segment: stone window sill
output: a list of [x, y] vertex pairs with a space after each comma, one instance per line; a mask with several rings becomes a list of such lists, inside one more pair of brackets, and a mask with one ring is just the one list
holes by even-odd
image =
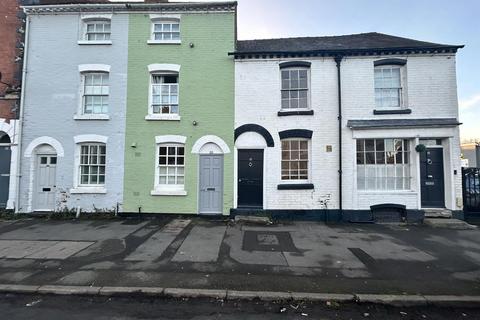
[[377, 109], [373, 110], [373, 114], [376, 115], [382, 115], [401, 114], [411, 114], [412, 112], [413, 111], [409, 108], [405, 108], [407, 109], [385, 109], [387, 110]]
[[83, 187], [78, 187], [71, 189], [70, 188], [70, 193], [73, 194], [106, 194], [107, 192], [106, 188], [104, 187], [85, 187], [81, 186]]
[[297, 184], [281, 184], [277, 185], [277, 190], [310, 190], [314, 189], [314, 185], [310, 183], [301, 183]]
[[105, 114], [77, 114], [72, 118], [75, 120], [101, 120], [103, 121], [108, 120], [110, 119], [109, 115]]
[[181, 40], [149, 40], [148, 39], [147, 44], [154, 45], [177, 44], [177, 45], [181, 44]]
[[307, 115], [314, 115], [314, 111], [312, 110], [300, 110], [294, 111], [280, 110], [282, 111], [278, 111], [277, 115], [280, 116], [293, 116], [298, 115], [296, 116]]
[[154, 190], [153, 190], [149, 193], [153, 196], [185, 196], [187, 195], [187, 191], [183, 190], [161, 189], [156, 189]]
[[80, 45], [112, 45], [112, 41], [110, 40], [99, 40], [95, 41], [83, 40], [79, 40], [77, 43]]
[[145, 115], [145, 120], [150, 121], [180, 121], [181, 119], [181, 117], [177, 114], [150, 114], [146, 116]]

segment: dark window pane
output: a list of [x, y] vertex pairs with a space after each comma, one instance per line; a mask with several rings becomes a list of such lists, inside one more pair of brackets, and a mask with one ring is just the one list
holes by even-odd
[[184, 163], [184, 158], [182, 157], [178, 157], [177, 160], [177, 164], [179, 165], [183, 165]]
[[376, 152], [376, 164], [385, 164], [385, 156], [384, 152]]
[[177, 76], [164, 76], [164, 83], [177, 83]]
[[375, 164], [375, 153], [373, 152], [367, 152], [365, 153], [366, 157], [366, 164]]
[[159, 152], [160, 155], [166, 155], [167, 149], [166, 147], [160, 147]]
[[177, 149], [178, 155], [184, 155], [184, 147], [178, 147]]
[[357, 155], [357, 164], [365, 164], [365, 156], [363, 152], [358, 152]]
[[359, 139], [358, 141], [357, 139], [357, 151], [364, 151], [364, 141], [363, 139]]
[[57, 162], [57, 158], [55, 157], [51, 157], [50, 160], [50, 164], [56, 164]]
[[168, 155], [171, 156], [176, 154], [176, 148], [174, 147], [168, 147]]
[[175, 157], [168, 157], [168, 164], [171, 165], [175, 165]]
[[384, 141], [383, 139], [379, 139], [375, 140], [376, 142], [376, 151], [383, 151], [385, 150], [385, 146]]
[[159, 164], [161, 165], [165, 165], [166, 163], [166, 157], [160, 157], [159, 160]]
[[376, 141], [372, 139], [369, 139], [365, 140], [365, 150], [368, 151], [374, 151], [374, 141]]
[[401, 164], [403, 163], [402, 156], [403, 153], [401, 152], [397, 152], [396, 155], [396, 162], [397, 164]]

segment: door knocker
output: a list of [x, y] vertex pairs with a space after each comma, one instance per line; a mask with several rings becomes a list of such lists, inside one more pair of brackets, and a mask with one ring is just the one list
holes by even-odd
[[428, 165], [432, 164], [432, 160], [431, 159], [427, 159], [427, 164], [430, 164]]

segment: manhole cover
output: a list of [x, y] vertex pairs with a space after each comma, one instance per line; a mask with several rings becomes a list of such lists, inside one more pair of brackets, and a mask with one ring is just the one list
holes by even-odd
[[246, 251], [253, 251], [288, 252], [300, 252], [295, 246], [289, 232], [261, 231], [245, 231], [244, 233], [242, 249]]

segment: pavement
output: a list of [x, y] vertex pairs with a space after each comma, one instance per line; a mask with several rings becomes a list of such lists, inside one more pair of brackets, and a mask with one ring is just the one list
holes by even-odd
[[327, 293], [331, 295], [318, 300], [335, 299], [335, 293], [340, 300], [372, 302], [404, 299], [423, 304], [438, 301], [465, 301], [480, 303], [480, 231], [433, 228], [421, 225], [326, 224], [318, 222], [287, 222], [264, 226], [235, 223], [229, 220], [209, 220], [193, 217], [163, 216], [152, 220], [78, 220], [60, 221], [33, 219], [0, 222], [0, 292], [15, 292], [15, 284], [32, 293], [54, 293], [59, 290], [65, 293], [102, 294], [108, 295], [135, 288], [173, 297], [188, 295], [195, 288], [199, 296], [227, 298], [258, 298], [258, 292], [264, 292], [264, 299], [303, 299]]

